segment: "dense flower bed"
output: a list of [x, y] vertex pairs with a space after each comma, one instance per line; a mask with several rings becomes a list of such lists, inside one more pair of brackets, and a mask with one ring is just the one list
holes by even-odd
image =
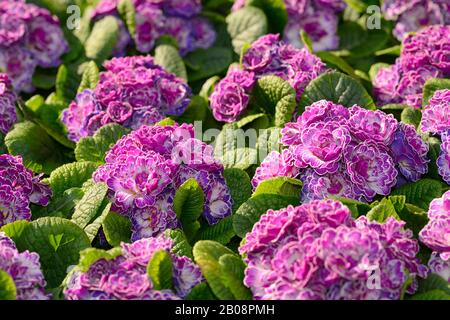
[[257, 170], [252, 181], [254, 187], [266, 179], [278, 176], [298, 178], [303, 182], [302, 201], [325, 198], [331, 195], [345, 197], [369, 202], [377, 195], [388, 195], [394, 186], [419, 180], [428, 170], [428, 162], [427, 158], [428, 146], [415, 131], [414, 127], [398, 122], [392, 115], [388, 115], [379, 110], [372, 111], [356, 106], [348, 108], [323, 100], [313, 104], [306, 109], [296, 122], [288, 123], [282, 131], [281, 141], [287, 148], [281, 154], [275, 151], [268, 156]]
[[12, 126], [17, 120], [17, 116], [15, 106], [16, 98], [16, 94], [12, 91], [11, 82], [7, 74], [0, 73], [0, 133], [6, 134], [10, 130]]
[[260, 38], [247, 50], [243, 56], [242, 65], [243, 69], [231, 68], [226, 77], [221, 80], [216, 87], [210, 98], [212, 112], [216, 120], [226, 122], [231, 122], [236, 120], [246, 109], [250, 100], [250, 94], [256, 80], [262, 76], [271, 75], [276, 75], [288, 81], [296, 91], [297, 99], [299, 99], [308, 83], [315, 78], [327, 70], [325, 64], [316, 56], [308, 52], [307, 49], [298, 49], [279, 40], [279, 34], [270, 34]]
[[[200, 48], [206, 49], [212, 46], [216, 38], [216, 33], [210, 22], [205, 18], [199, 15], [202, 9], [201, 0], [164, 0], [160, 1], [146, 0], [133, 0], [136, 12], [136, 36], [134, 40], [137, 49], [143, 53], [148, 53], [154, 48], [155, 42], [159, 37], [166, 35], [172, 36], [177, 42], [182, 55], [186, 54]], [[94, 20], [99, 19], [107, 15], [113, 15], [118, 16], [117, 8], [119, 0], [102, 0], [96, 8], [92, 15]], [[119, 39], [115, 49], [115, 55], [120, 56], [125, 55], [125, 50], [132, 40], [123, 22], [119, 20], [120, 28]]]
[[60, 27], [59, 20], [48, 11], [33, 4], [26, 4], [24, 0], [0, 0], [0, 70], [6, 72], [10, 77], [16, 91], [30, 91], [33, 89], [32, 82], [32, 78], [34, 71], [37, 66], [47, 68], [52, 67], [56, 67], [61, 63], [60, 56], [68, 50], [68, 44]]
[[[333, 200], [311, 202], [298, 207], [289, 207], [277, 211], [269, 210], [254, 226], [252, 231], [248, 234], [239, 250], [248, 265], [245, 274], [244, 283], [251, 288], [256, 299], [293, 299], [312, 300], [321, 299], [334, 300], [349, 299], [353, 300], [368, 299], [399, 299], [405, 282], [410, 277], [415, 280], [417, 276], [425, 278], [428, 269], [416, 258], [419, 248], [417, 241], [412, 238], [412, 231], [404, 229], [404, 222], [390, 218], [383, 224], [368, 221], [365, 216], [354, 220], [348, 208]], [[370, 283], [373, 271], [379, 276], [379, 283]], [[411, 293], [415, 291], [416, 285], [414, 281], [406, 290]]]
[[83, 137], [92, 135], [101, 127], [112, 122], [118, 123], [128, 128], [137, 129], [144, 125], [149, 125], [157, 122], [169, 115], [181, 115], [189, 105], [191, 90], [184, 81], [155, 64], [151, 56], [137, 56], [133, 57], [115, 58], [105, 63], [106, 71], [101, 73], [99, 82], [94, 90], [87, 89], [77, 95], [76, 100], [71, 103], [68, 109], [63, 112], [62, 121], [68, 128], [69, 139], [76, 141]]
[[132, 222], [133, 240], [156, 235], [167, 229], [179, 227], [179, 222], [173, 208], [175, 190], [190, 178], [195, 178], [204, 192], [206, 198], [202, 217], [210, 224], [216, 224], [222, 219], [231, 214], [232, 201], [229, 190], [223, 177], [223, 166], [213, 156], [213, 151], [211, 147], [194, 138], [193, 126], [184, 124], [169, 126], [144, 126], [121, 139], [111, 148], [106, 157], [106, 164], [100, 167], [94, 174], [94, 180], [98, 182], [105, 182], [110, 190], [109, 194], [114, 206], [114, 210], [129, 217]]

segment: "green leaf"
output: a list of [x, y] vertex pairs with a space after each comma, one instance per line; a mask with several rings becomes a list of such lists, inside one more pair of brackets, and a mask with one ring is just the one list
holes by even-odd
[[423, 293], [434, 290], [439, 290], [449, 295], [450, 295], [450, 284], [447, 280], [436, 274], [432, 273], [431, 273], [424, 279], [420, 278], [419, 281], [418, 289], [417, 293]]
[[72, 222], [66, 219], [54, 217], [44, 217], [31, 222], [23, 231], [21, 235], [14, 241], [20, 251], [28, 250], [39, 254], [43, 272], [49, 288], [54, 288], [60, 285], [65, 276], [68, 267], [77, 263], [79, 259], [79, 254], [81, 250], [90, 247], [90, 240], [81, 228]]
[[427, 176], [434, 179], [439, 179], [441, 178], [438, 171], [437, 160], [440, 155], [441, 151], [441, 140], [436, 137], [430, 136], [428, 139], [429, 147], [429, 151], [427, 155], [427, 157], [430, 161], [428, 168], [428, 172]]
[[274, 115], [274, 124], [278, 127], [283, 127], [286, 123], [291, 121], [296, 107], [296, 92], [288, 82], [276, 76], [264, 76], [258, 80], [256, 85], [252, 92], [257, 104], [269, 114]]
[[229, 48], [219, 47], [212, 47], [208, 49], [198, 49], [187, 55], [184, 60], [187, 66], [191, 69], [189, 72], [189, 81], [195, 81], [211, 77], [218, 74], [224, 72], [233, 61], [232, 52]]
[[5, 136], [5, 144], [7, 147], [10, 154], [22, 156], [24, 165], [35, 172], [42, 172], [49, 174], [55, 169], [67, 161], [63, 148], [54, 140], [48, 135], [46, 131], [33, 122], [26, 121], [21, 123], [17, 123], [11, 131]]
[[380, 202], [373, 207], [367, 214], [367, 218], [371, 221], [375, 221], [380, 223], [384, 223], [389, 217], [393, 217], [399, 220], [400, 220], [400, 218], [397, 213], [393, 204], [389, 199], [385, 198], [383, 198]]
[[129, 130], [123, 127], [118, 124], [113, 123], [104, 126], [97, 131], [92, 137], [87, 137], [80, 139], [76, 146], [75, 151], [75, 158], [79, 161], [90, 161], [94, 162], [98, 164], [103, 164], [105, 160], [105, 156], [107, 152], [117, 141], [125, 135], [129, 133]]
[[252, 187], [249, 175], [244, 171], [240, 169], [234, 168], [224, 169], [224, 176], [227, 185], [230, 191], [233, 202], [233, 212], [236, 212], [239, 207], [252, 196]]
[[413, 125], [416, 129], [420, 125], [422, 114], [420, 110], [409, 107], [403, 110], [401, 114], [401, 121], [407, 124]]
[[269, 24], [270, 26], [269, 31], [272, 33], [282, 33], [288, 21], [288, 16], [285, 5], [283, 0], [246, 0], [246, 6], [251, 6], [259, 8], [264, 12], [267, 17], [270, 17]]
[[274, 151], [281, 152], [281, 146], [280, 142], [281, 134], [281, 128], [277, 127], [272, 127], [266, 129], [260, 130], [257, 142], [256, 148], [258, 151], [258, 157], [259, 155], [258, 163], [262, 162], [270, 152]]
[[233, 168], [244, 170], [248, 169], [251, 165], [257, 164], [257, 150], [253, 148], [237, 148], [225, 152], [225, 153], [221, 158], [223, 164], [226, 169]]
[[406, 109], [411, 107], [407, 106], [409, 105], [401, 104], [389, 104], [382, 106], [380, 109], [384, 112], [389, 114], [393, 114], [396, 119], [400, 121], [401, 121], [402, 112]]
[[11, 238], [15, 241], [15, 239], [20, 237], [22, 233], [25, 229], [28, 226], [29, 222], [25, 220], [18, 220], [11, 223], [5, 225], [0, 228], [0, 231], [4, 232], [7, 236]]
[[0, 301], [5, 300], [16, 300], [16, 288], [15, 283], [13, 279], [7, 272], [0, 269]]
[[44, 71], [39, 68], [36, 68], [36, 70], [33, 74], [32, 81], [32, 85], [37, 88], [39, 89], [50, 90], [55, 86], [56, 78], [56, 74], [52, 72], [48, 72], [50, 71], [48, 69]]
[[183, 79], [187, 81], [187, 74], [185, 66], [183, 60], [179, 54], [178, 50], [174, 46], [163, 44], [158, 46], [155, 50], [155, 63], [163, 67], [167, 71], [174, 74]]
[[186, 110], [182, 115], [178, 117], [174, 117], [178, 123], [189, 123], [194, 124], [195, 121], [203, 121], [206, 117], [209, 106], [207, 100], [200, 96], [196, 95], [192, 97], [190, 102]]
[[172, 270], [172, 262], [170, 254], [164, 250], [159, 250], [154, 253], [153, 256], [149, 262], [147, 268], [147, 273], [151, 280], [155, 290], [169, 289], [173, 289]]
[[47, 103], [41, 95], [35, 95], [25, 102], [24, 106], [24, 111], [29, 118], [30, 118], [41, 127], [55, 140], [65, 146], [72, 149], [76, 146], [72, 141], [68, 140], [65, 127], [60, 120], [60, 114], [66, 107], [66, 103]]
[[278, 177], [272, 178], [261, 182], [257, 187], [255, 191], [252, 196], [253, 197], [262, 194], [272, 194], [289, 196], [296, 197], [300, 197], [302, 186], [302, 182], [297, 179], [285, 177]]
[[62, 64], [58, 69], [55, 86], [55, 91], [58, 98], [61, 101], [67, 106], [76, 96], [77, 92], [81, 79], [81, 78], [78, 72], [78, 65], [68, 65]]
[[355, 71], [345, 60], [331, 52], [323, 51], [315, 53], [322, 61], [332, 66], [341, 70], [347, 74], [353, 77], [356, 77], [355, 72]]
[[83, 183], [90, 179], [98, 166], [96, 163], [87, 161], [82, 162], [77, 162], [66, 164], [54, 170], [46, 181], [50, 186], [53, 192], [53, 198], [57, 198], [62, 196], [66, 190], [73, 188], [78, 188], [82, 187]]
[[220, 77], [216, 76], [212, 76], [212, 77], [208, 79], [204, 82], [200, 91], [199, 94], [202, 97], [207, 101], [209, 100], [209, 97], [212, 93], [213, 92], [216, 85], [220, 80]]
[[204, 192], [195, 179], [191, 178], [182, 184], [177, 190], [174, 197], [173, 206], [175, 212], [180, 220], [186, 235], [188, 239], [192, 239], [200, 227], [198, 220], [203, 212], [204, 204]]
[[428, 211], [429, 204], [433, 199], [441, 197], [443, 193], [443, 188], [441, 182], [436, 180], [428, 179], [423, 179], [416, 182], [406, 184], [399, 188], [395, 189], [391, 192], [391, 196], [396, 195], [404, 195], [406, 198], [406, 202], [414, 205], [426, 211]]
[[396, 45], [391, 47], [377, 51], [375, 53], [376, 56], [389, 55], [400, 56], [401, 50], [401, 45]]
[[285, 196], [273, 194], [260, 194], [251, 198], [241, 205], [234, 216], [233, 222], [234, 230], [239, 237], [244, 238], [247, 233], [252, 230], [253, 226], [260, 218], [264, 214], [270, 209], [277, 210], [292, 205], [298, 205], [300, 202], [300, 197]]
[[72, 217], [72, 222], [76, 223], [79, 227], [83, 229], [96, 217], [99, 210], [107, 193], [108, 189], [107, 185], [103, 183], [97, 183], [87, 189], [82, 199], [78, 203], [75, 208], [75, 211]]
[[409, 299], [412, 300], [450, 300], [450, 294], [448, 294], [440, 290], [433, 290], [423, 293], [416, 294], [410, 297]]
[[340, 197], [330, 197], [335, 200], [339, 201], [350, 209], [352, 213], [352, 215], [355, 219], [360, 216], [362, 215], [366, 215], [372, 208], [369, 204], [358, 201], [353, 199]]
[[107, 215], [102, 224], [103, 229], [106, 239], [111, 246], [118, 246], [122, 242], [129, 243], [131, 240], [131, 223], [129, 219], [115, 212], [111, 211]]
[[[101, 206], [97, 212], [95, 220], [93, 221], [84, 228], [84, 230], [87, 235], [91, 241], [91, 242], [95, 239], [98, 234], [99, 231], [110, 212], [112, 204], [111, 203], [106, 197], [102, 202]], [[108, 243], [110, 243], [107, 238]]]
[[427, 211], [412, 204], [406, 203], [404, 209], [398, 212], [401, 219], [406, 222], [406, 228], [411, 229], [416, 237], [419, 233], [428, 222], [428, 218]]
[[243, 285], [244, 272], [245, 266], [241, 259], [232, 251], [219, 243], [206, 240], [197, 242], [193, 250], [195, 261], [199, 266], [203, 274], [215, 296], [222, 300], [232, 300], [236, 299], [240, 300], [251, 299], [252, 295], [248, 288]]
[[308, 50], [311, 53], [315, 52], [314, 51], [313, 46], [313, 42], [309, 35], [302, 29], [301, 28], [299, 35], [303, 44]]
[[323, 74], [311, 81], [305, 89], [300, 102], [300, 109], [302, 112], [305, 108], [313, 103], [324, 99], [348, 107], [355, 105], [355, 104], [364, 108], [374, 110], [376, 108], [373, 100], [361, 83], [351, 77], [338, 72], [330, 72]]
[[186, 298], [186, 300], [216, 300], [216, 299], [210, 288], [206, 282], [202, 282], [194, 287], [191, 291]]
[[192, 251], [192, 247], [191, 246], [187, 240], [185, 235], [183, 231], [179, 229], [171, 230], [173, 229], [169, 229], [165, 231], [165, 235], [171, 238], [173, 243], [172, 247], [171, 252], [179, 256], [186, 256], [192, 259], [193, 259]]
[[78, 88], [78, 93], [79, 93], [87, 89], [94, 89], [96, 86], [99, 80], [99, 69], [97, 65], [94, 61], [90, 61], [86, 66], [82, 75], [80, 85]]
[[422, 106], [425, 107], [429, 102], [429, 101], [437, 90], [450, 89], [450, 79], [449, 79], [432, 78], [427, 81], [424, 86], [423, 91], [423, 99]]
[[136, 31], [136, 10], [132, 1], [130, 0], [120, 0], [117, 6], [117, 11], [118, 9], [119, 14], [127, 27], [128, 33], [130, 34], [133, 39], [135, 39]]
[[118, 40], [119, 34], [119, 27], [118, 23], [117, 18], [111, 16], [107, 16], [95, 22], [90, 35], [86, 40], [85, 47], [86, 57], [97, 62], [98, 64], [102, 64], [104, 60], [110, 57]]
[[239, 54], [241, 53], [241, 49], [246, 43], [250, 44], [268, 32], [268, 22], [266, 16], [262, 10], [254, 7], [246, 7], [231, 13], [226, 19], [228, 32], [231, 37], [233, 46], [235, 53]]
[[224, 245], [228, 244], [235, 235], [236, 235], [233, 226], [233, 216], [229, 216], [223, 219], [222, 219], [217, 223], [213, 225], [210, 225], [206, 223], [202, 224], [195, 236], [195, 242], [202, 240], [211, 240], [215, 241]]

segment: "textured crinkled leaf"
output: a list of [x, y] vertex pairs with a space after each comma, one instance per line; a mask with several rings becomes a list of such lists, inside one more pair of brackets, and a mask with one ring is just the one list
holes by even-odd
[[13, 278], [5, 271], [0, 269], [0, 301], [5, 300], [16, 300], [16, 287]]
[[216, 300], [216, 298], [212, 292], [209, 286], [206, 282], [202, 282], [194, 287], [191, 291], [186, 298], [186, 300]]
[[66, 107], [66, 103], [58, 102], [48, 103], [41, 95], [36, 95], [25, 102], [24, 107], [25, 112], [29, 118], [30, 118], [41, 127], [55, 140], [65, 146], [72, 149], [76, 146], [72, 141], [68, 140], [64, 126], [60, 120], [60, 114]]
[[97, 183], [92, 186], [86, 190], [84, 195], [82, 199], [76, 205], [74, 213], [71, 220], [81, 228], [84, 229], [97, 215], [100, 209], [105, 198], [108, 190], [108, 186], [103, 183]]
[[416, 128], [420, 125], [422, 114], [420, 110], [409, 107], [403, 110], [401, 114], [401, 121], [404, 123], [412, 125]]
[[182, 184], [176, 191], [173, 203], [173, 208], [181, 222], [186, 235], [188, 239], [192, 239], [197, 231], [200, 227], [198, 220], [203, 212], [205, 196], [203, 190], [195, 179], [191, 178]]
[[42, 172], [49, 174], [55, 169], [67, 161], [67, 157], [64, 152], [65, 149], [49, 136], [46, 131], [36, 124], [26, 120], [25, 122], [17, 123], [11, 131], [5, 136], [5, 144], [7, 147], [10, 154], [22, 156], [24, 165], [35, 172]]
[[253, 226], [267, 210], [271, 209], [276, 210], [287, 207], [289, 205], [298, 205], [300, 202], [300, 197], [285, 196], [272, 194], [260, 194], [251, 198], [241, 205], [234, 216], [233, 223], [234, 230], [239, 237], [244, 238], [246, 234], [252, 230]]
[[390, 195], [402, 195], [406, 196], [406, 202], [417, 206], [427, 211], [430, 203], [433, 199], [441, 197], [443, 193], [443, 188], [441, 182], [431, 179], [423, 179], [416, 182], [406, 184], [399, 188], [392, 191]]
[[81, 79], [81, 74], [79, 69], [81, 65], [75, 64], [62, 64], [58, 69], [55, 86], [55, 91], [56, 95], [60, 101], [64, 102], [65, 105], [68, 105], [76, 96], [77, 92]]
[[302, 112], [305, 108], [313, 103], [324, 99], [348, 107], [355, 105], [368, 109], [374, 110], [376, 108], [373, 100], [361, 83], [351, 77], [338, 72], [331, 72], [323, 74], [311, 81], [305, 89], [300, 102], [300, 109]]
[[450, 294], [448, 294], [441, 290], [431, 290], [431, 291], [420, 293], [414, 295], [409, 298], [411, 300], [450, 300]]
[[245, 170], [251, 166], [257, 164], [257, 156], [258, 158], [257, 150], [253, 148], [237, 148], [226, 152], [221, 158], [223, 164], [226, 169], [233, 168]]
[[25, 228], [20, 236], [14, 241], [20, 251], [28, 250], [39, 254], [43, 272], [49, 288], [53, 288], [60, 285], [65, 276], [69, 266], [77, 264], [79, 259], [79, 252], [84, 249], [90, 247], [90, 241], [84, 231], [71, 221], [66, 219], [54, 217], [44, 217], [32, 222]]
[[121, 255], [121, 248], [114, 248], [108, 251], [96, 248], [88, 248], [80, 251], [80, 257], [79, 262], [77, 266], [81, 272], [87, 272], [92, 264], [101, 259], [111, 260]]
[[301, 192], [302, 188], [302, 183], [300, 180], [286, 177], [275, 177], [261, 182], [253, 193], [252, 197], [262, 194], [274, 194], [287, 196], [300, 197]]
[[99, 73], [100, 73], [99, 69], [97, 65], [94, 61], [90, 61], [85, 67], [82, 75], [80, 84], [78, 88], [78, 93], [79, 93], [87, 89], [94, 89], [96, 86], [99, 80]]
[[434, 78], [428, 80], [425, 84], [423, 88], [423, 99], [422, 106], [425, 107], [429, 102], [429, 101], [437, 90], [450, 89], [450, 79]]
[[428, 275], [426, 279], [419, 279], [419, 282], [418, 289], [417, 293], [424, 293], [433, 290], [440, 290], [444, 292], [449, 295], [450, 295], [450, 282], [449, 282], [437, 274], [432, 273]]
[[358, 201], [353, 199], [341, 197], [333, 197], [333, 196], [329, 198], [331, 198], [341, 202], [343, 204], [347, 207], [348, 207], [352, 214], [352, 217], [356, 218], [362, 215], [366, 215], [372, 208], [369, 204]]
[[198, 49], [187, 55], [184, 60], [187, 66], [191, 69], [188, 74], [189, 76], [189, 81], [194, 81], [203, 79], [208, 78], [221, 73], [226, 70], [233, 60], [232, 52], [229, 48], [221, 47], [214, 47], [207, 49]]
[[13, 239], [13, 241], [21, 236], [22, 233], [29, 224], [29, 222], [25, 220], [18, 220], [11, 223], [5, 225], [0, 228], [0, 231], [4, 232], [7, 236]]
[[154, 253], [152, 257], [147, 266], [147, 273], [151, 280], [153, 285], [153, 289], [157, 290], [168, 289], [172, 289], [173, 287], [172, 262], [170, 254], [164, 250], [159, 250]]
[[233, 226], [233, 216], [229, 216], [221, 220], [217, 224], [211, 225], [206, 223], [202, 224], [200, 228], [197, 232], [195, 237], [195, 241], [204, 240], [211, 240], [216, 241], [224, 245], [228, 244], [232, 238], [236, 235]]
[[428, 138], [429, 150], [427, 157], [430, 161], [428, 166], [428, 170], [427, 177], [434, 179], [441, 179], [441, 176], [440, 176], [438, 171], [437, 160], [440, 155], [441, 151], [441, 140], [438, 138], [432, 136]]
[[111, 16], [107, 16], [96, 22], [93, 27], [90, 35], [87, 39], [85, 45], [85, 49], [86, 57], [95, 61], [99, 64], [103, 63], [103, 61], [110, 57], [118, 40], [119, 34], [119, 27], [118, 23], [117, 18]]
[[136, 10], [132, 1], [130, 0], [120, 0], [117, 6], [117, 11], [118, 9], [119, 14], [127, 27], [128, 32], [134, 40], [136, 33]]
[[263, 11], [257, 8], [249, 6], [231, 13], [226, 19], [228, 32], [231, 37], [234, 50], [237, 54], [240, 54], [242, 46], [247, 43], [250, 44], [256, 40], [261, 36], [267, 33], [268, 29], [268, 23], [267, 18]]
[[81, 162], [77, 162], [66, 164], [56, 169], [51, 173], [49, 178], [45, 180], [50, 186], [53, 192], [53, 198], [57, 198], [63, 195], [64, 192], [72, 188], [78, 188], [82, 187], [83, 183], [90, 179], [98, 166], [95, 162], [83, 161]]
[[[97, 213], [95, 220], [91, 223], [87, 225], [84, 229], [85, 232], [91, 241], [91, 242], [95, 239], [98, 234], [99, 231], [107, 217], [110, 212], [112, 204], [111, 204], [107, 198], [105, 198], [102, 204]], [[119, 243], [121, 242], [114, 242], [114, 244], [111, 244], [111, 243], [107, 238], [107, 240], [112, 246], [121, 244]], [[118, 233], [117, 236], [121, 236]]]
[[102, 223], [102, 225], [105, 236], [106, 239], [111, 246], [118, 246], [122, 242], [128, 243], [131, 242], [131, 223], [129, 219], [115, 212], [110, 211], [106, 216]]
[[212, 94], [217, 83], [221, 80], [219, 76], [212, 76], [212, 77], [208, 79], [204, 82], [200, 91], [199, 94], [202, 97], [207, 101], [209, 100], [209, 96]]
[[384, 223], [389, 217], [393, 217], [397, 219], [398, 220], [400, 220], [400, 217], [398, 215], [394, 205], [388, 198], [383, 198], [380, 202], [375, 205], [367, 214], [367, 218], [371, 221], [375, 221], [380, 223]]
[[248, 288], [243, 285], [244, 272], [245, 266], [241, 259], [232, 251], [226, 247], [214, 241], [205, 240], [197, 242], [193, 249], [194, 257], [210, 287], [215, 296], [222, 300], [247, 299], [251, 299], [251, 294]]
[[296, 92], [288, 82], [276, 76], [264, 76], [258, 80], [256, 85], [252, 93], [258, 105], [269, 114], [273, 116], [274, 125], [278, 127], [283, 127], [286, 123], [291, 121], [296, 107]]
[[187, 240], [187, 239], [183, 231], [179, 229], [174, 230], [170, 229], [169, 229], [165, 231], [165, 235], [171, 238], [173, 242], [171, 252], [179, 256], [186, 256], [192, 259], [193, 259], [192, 251], [192, 247]]
[[125, 128], [118, 124], [112, 123], [113, 124], [108, 124], [99, 129], [92, 137], [87, 137], [80, 139], [75, 149], [75, 156], [78, 161], [90, 161], [95, 162], [99, 164], [103, 164], [105, 160], [105, 156], [108, 150], [121, 138], [125, 135], [129, 133], [129, 130]]
[[167, 71], [172, 73], [185, 80], [187, 80], [187, 74], [185, 66], [183, 60], [179, 54], [179, 51], [174, 47], [167, 44], [163, 44], [158, 46], [155, 50], [155, 63], [161, 66]]
[[233, 212], [235, 212], [245, 201], [251, 197], [252, 193], [252, 187], [249, 175], [244, 171], [240, 169], [234, 168], [224, 169], [224, 176], [227, 185], [230, 191], [233, 202]]

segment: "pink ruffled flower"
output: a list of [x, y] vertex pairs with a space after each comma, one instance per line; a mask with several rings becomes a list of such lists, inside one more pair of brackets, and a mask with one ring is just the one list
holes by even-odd
[[446, 133], [448, 134], [442, 135], [442, 138], [441, 151], [437, 160], [438, 170], [439, 174], [442, 176], [443, 180], [449, 184], [450, 184], [450, 133]]
[[0, 133], [7, 134], [11, 128], [13, 124], [17, 121], [17, 116], [15, 104], [16, 98], [16, 94], [12, 91], [10, 78], [5, 74], [0, 73]]
[[435, 134], [441, 134], [445, 132], [450, 129], [450, 89], [445, 89], [443, 90], [437, 90], [429, 101], [428, 105], [426, 105], [422, 113], [421, 128], [422, 132], [429, 132]]

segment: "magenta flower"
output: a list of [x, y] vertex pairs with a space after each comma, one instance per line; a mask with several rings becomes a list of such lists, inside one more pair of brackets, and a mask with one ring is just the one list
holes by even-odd
[[[216, 33], [212, 25], [207, 19], [200, 17], [202, 8], [201, 1], [197, 0], [133, 0], [136, 12], [136, 28], [135, 43], [137, 50], [143, 53], [149, 53], [154, 47], [157, 39], [164, 35], [168, 35], [176, 39], [180, 50], [180, 54], [185, 55], [188, 53], [200, 48], [206, 49], [212, 46], [216, 39]], [[97, 20], [107, 15], [119, 17], [117, 9], [118, 0], [101, 0], [93, 12], [93, 19]], [[124, 27], [123, 22], [119, 21], [120, 29], [119, 41], [116, 45], [114, 52], [116, 57], [125, 55], [125, 50], [127, 46], [133, 42], [130, 35]]]
[[396, 38], [401, 41], [405, 39], [409, 33], [418, 31], [421, 29], [430, 25], [445, 24], [450, 24], [450, 6], [447, 1], [443, 0], [414, 0], [410, 1], [398, 0], [385, 0], [382, 8], [385, 18], [388, 20], [396, 21], [396, 24], [393, 33]]
[[85, 90], [78, 94], [76, 98], [62, 114], [62, 121], [68, 129], [68, 137], [73, 141], [78, 141], [81, 137], [91, 136], [100, 128], [106, 124], [114, 122], [128, 128], [137, 129], [144, 125], [154, 124], [169, 115], [179, 116], [185, 111], [190, 101], [191, 90], [183, 80], [165, 71], [153, 62], [153, 58], [149, 56], [132, 56], [134, 57], [115, 58], [105, 63], [106, 71], [101, 73], [99, 82], [94, 90]]
[[[408, 276], [415, 282], [417, 277], [426, 277], [427, 269], [416, 256], [419, 251], [418, 242], [412, 238], [412, 232], [404, 228], [404, 222], [390, 218], [383, 224], [369, 221], [363, 216], [354, 221], [348, 208], [335, 200], [321, 200], [295, 207], [290, 206], [276, 211], [270, 209], [264, 214], [247, 235], [239, 250], [247, 264], [245, 273], [244, 284], [252, 290], [255, 299], [270, 299], [331, 300], [354, 299], [360, 300], [371, 299], [399, 299]], [[378, 277], [378, 286], [370, 286], [373, 270]], [[415, 284], [407, 287], [408, 294], [415, 292]]]
[[396, 61], [394, 65], [386, 68], [381, 68], [378, 72], [374, 80], [374, 93], [377, 98], [379, 104], [399, 103], [408, 104], [419, 109], [422, 104], [422, 94], [423, 86], [428, 79], [435, 78], [444, 78], [450, 76], [449, 44], [450, 26], [435, 25], [427, 27], [416, 34], [407, 36], [403, 41], [401, 56]]
[[450, 184], [450, 133], [446, 133], [448, 134], [442, 135], [442, 139], [441, 150], [439, 157], [437, 161], [438, 169], [439, 174], [442, 176], [443, 180], [449, 184]]
[[[71, 300], [179, 300], [185, 298], [196, 285], [200, 284], [203, 280], [200, 269], [189, 257], [179, 256], [172, 252], [174, 242], [169, 238], [161, 235], [157, 237], [143, 239], [130, 244], [122, 243], [120, 247], [121, 251], [120, 255], [110, 260], [100, 259], [91, 264], [86, 272], [82, 271], [77, 267], [70, 273], [64, 282], [64, 294], [66, 299]], [[173, 289], [155, 290], [152, 282], [147, 273], [147, 266], [156, 251], [165, 251], [170, 255], [172, 263]]]
[[450, 129], [450, 90], [447, 89], [443, 90], [437, 90], [429, 101], [428, 105], [426, 105], [422, 113], [421, 128], [422, 132], [429, 132], [433, 134], [441, 134], [445, 132]]
[[31, 171], [23, 166], [22, 158], [18, 156], [16, 157], [5, 154], [0, 156], [0, 227], [9, 223], [19, 220], [31, 220], [30, 202], [42, 206], [48, 205], [52, 193], [50, 187], [40, 182], [40, 176], [34, 176]]
[[21, 0], [10, 1], [2, 0], [0, 3], [0, 70], [7, 73], [11, 80], [13, 86], [16, 91], [32, 91], [33, 87], [31, 82], [34, 71], [37, 66], [45, 68], [58, 66], [61, 62], [60, 58], [69, 48], [59, 24], [59, 20], [48, 11], [33, 4], [28, 4]]
[[0, 73], [0, 133], [7, 134], [9, 130], [10, 130], [12, 126], [17, 120], [16, 107], [15, 109], [16, 94], [12, 91], [11, 84], [9, 77], [5, 74]]
[[119, 140], [111, 149], [106, 156], [106, 164], [100, 167], [93, 175], [94, 181], [107, 183], [109, 190], [109, 197], [113, 203], [113, 207], [117, 212], [130, 218], [132, 225], [132, 239], [137, 240], [144, 237], [155, 236], [167, 229], [173, 229], [179, 227], [180, 223], [173, 209], [173, 202], [176, 189], [189, 179], [194, 177], [204, 191], [205, 199], [203, 217], [209, 225], [213, 225], [231, 214], [232, 202], [231, 195], [223, 176], [223, 167], [218, 161], [214, 159], [212, 147], [194, 138], [193, 126], [184, 124], [171, 126], [144, 126]]
[[377, 195], [388, 195], [393, 187], [405, 182], [413, 182], [418, 180], [428, 171], [428, 144], [418, 135], [413, 127], [399, 122], [392, 116], [378, 110], [374, 111], [355, 106], [348, 108], [323, 100], [306, 107], [304, 112], [297, 118], [296, 122], [287, 123], [281, 131], [281, 143], [288, 147], [283, 152], [283, 157], [278, 153], [274, 153], [265, 159], [256, 171], [253, 181], [254, 188], [264, 180], [278, 176], [296, 177], [303, 182], [301, 198], [303, 202], [335, 196], [370, 202]]
[[40, 258], [38, 254], [34, 252], [29, 252], [28, 250], [21, 252], [18, 251], [13, 241], [2, 232], [0, 232], [0, 270], [6, 272], [13, 279], [16, 289], [16, 300], [48, 300], [50, 297], [45, 292], [46, 282], [44, 278], [39, 260]]
[[428, 266], [431, 272], [436, 274], [440, 276], [444, 279], [450, 282], [450, 260], [445, 261], [439, 257], [439, 255], [435, 252], [433, 252], [428, 262]]
[[450, 240], [449, 236], [450, 232], [450, 191], [448, 191], [440, 198], [434, 199], [430, 204], [428, 214], [429, 222], [419, 233], [420, 240], [426, 245], [438, 254], [443, 261], [448, 261], [450, 258]]

